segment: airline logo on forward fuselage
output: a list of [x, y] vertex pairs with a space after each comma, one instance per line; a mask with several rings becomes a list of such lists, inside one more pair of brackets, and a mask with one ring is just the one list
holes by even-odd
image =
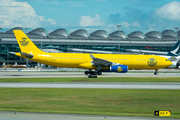
[[157, 60], [153, 59], [155, 58], [150, 58], [148, 62], [147, 60], [147, 64], [151, 67], [153, 67], [157, 65]]
[[27, 46], [29, 43], [29, 41], [27, 41], [27, 38], [22, 38], [22, 41], [21, 39], [20, 44], [23, 46]]

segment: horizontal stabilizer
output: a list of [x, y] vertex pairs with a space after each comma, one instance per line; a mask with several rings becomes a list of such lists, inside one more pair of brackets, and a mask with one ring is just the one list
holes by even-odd
[[10, 54], [14, 54], [15, 56], [15, 52], [9, 52]]
[[20, 52], [20, 54], [26, 56], [24, 57], [33, 58], [33, 54], [29, 54], [24, 52]]

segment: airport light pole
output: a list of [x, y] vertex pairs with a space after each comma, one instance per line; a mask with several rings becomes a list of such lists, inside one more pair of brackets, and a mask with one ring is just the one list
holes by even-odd
[[[9, 54], [8, 56], [9, 49], [7, 44], [7, 66], [9, 63]], [[3, 28], [0, 28], [0, 32], [2, 29]]]
[[9, 65], [9, 54], [8, 56], [9, 49], [7, 45], [7, 65]]
[[[9, 49], [8, 51], [8, 44], [7, 47], [7, 55], [6, 53], [7, 57], [7, 64], [9, 64], [9, 58], [8, 53]], [[2, 29], [3, 28], [0, 28], [0, 32]]]
[[[176, 34], [177, 32], [177, 31], [179, 28], [180, 27], [175, 27], [176, 31]], [[176, 43], [177, 41], [177, 37], [179, 36], [176, 36]], [[177, 34], [177, 35], [178, 35], [179, 34]]]
[[[38, 30], [41, 32], [41, 51], [42, 49], [42, 39], [43, 29]], [[41, 67], [42, 69], [42, 65], [41, 63]]]
[[[118, 52], [120, 52], [120, 34], [119, 32], [118, 41]], [[119, 31], [119, 27], [120, 29], [121, 25], [117, 25], [118, 29], [118, 33]]]
[[42, 49], [42, 37], [43, 29], [38, 30], [41, 32], [41, 51]]

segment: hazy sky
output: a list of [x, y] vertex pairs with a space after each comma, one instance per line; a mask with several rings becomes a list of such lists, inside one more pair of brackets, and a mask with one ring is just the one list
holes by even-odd
[[180, 27], [180, 0], [176, 1], [168, 0], [0, 0], [0, 26], [4, 30], [10, 28], [16, 27], [20, 27], [29, 28], [28, 30], [40, 27], [46, 28], [48, 32], [52, 31], [59, 28], [63, 28], [67, 29], [70, 33], [78, 29], [86, 29], [90, 33], [97, 30], [105, 30], [109, 33], [117, 30], [117, 24], [119, 24], [123, 27], [119, 28], [124, 31], [128, 34], [133, 31], [141, 31], [145, 33], [149, 31], [162, 31], [166, 29], [170, 29], [174, 30], [174, 27]]

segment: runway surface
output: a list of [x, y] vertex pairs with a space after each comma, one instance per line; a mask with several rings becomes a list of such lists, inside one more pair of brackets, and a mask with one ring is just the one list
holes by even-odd
[[[0, 78], [39, 78], [56, 77], [89, 77], [86, 75], [84, 75], [84, 72], [43, 72], [39, 71], [31, 72], [29, 71], [25, 72], [21, 71], [17, 72], [12, 72], [8, 71], [10, 72], [0, 72]], [[107, 72], [103, 72], [103, 74], [97, 77], [180, 77], [180, 70], [176, 70], [176, 72], [172, 72], [169, 70], [161, 70], [159, 74], [158, 75], [154, 75], [154, 70], [141, 71], [139, 70], [140, 71], [133, 70], [136, 72], [130, 73], [133, 71], [131, 71], [127, 73], [116, 73], [112, 72], [112, 73]]]
[[83, 82], [73, 83], [75, 82], [71, 83], [39, 83], [33, 82], [35, 83], [29, 82], [10, 82], [1, 82], [0, 84], [0, 88], [33, 88], [85, 88], [108, 89], [163, 89], [176, 90], [180, 90], [180, 83], [84, 83]]
[[[125, 116], [110, 116], [94, 115], [85, 115], [69, 114], [59, 114], [43, 113], [30, 113], [20, 112], [16, 112], [16, 114], [15, 116], [15, 112], [6, 112], [2, 111], [1, 113], [0, 111], [0, 119], [3, 120], [105, 120], [105, 116], [106, 118], [106, 120], [174, 120], [173, 118], [169, 118], [155, 117], [141, 117]], [[174, 119], [176, 120], [180, 120], [180, 119]]]
[[[1, 88], [5, 87], [14, 88], [87, 88], [108, 89], [158, 89], [179, 90], [180, 88], [180, 83], [80, 83], [82, 82], [74, 83], [29, 83], [15, 82], [17, 83], [0, 82], [0, 86]], [[15, 117], [15, 112], [8, 112], [0, 111], [0, 120], [53, 120], [105, 120], [105, 116], [97, 115], [92, 115], [62, 114], [39, 113], [32, 113], [16, 112], [16, 116]], [[57, 77], [88, 77], [82, 72], [38, 72], [40, 71], [32, 72], [24, 72], [20, 71], [18, 72], [0, 72], [0, 78], [36, 78]], [[98, 77], [180, 77], [180, 72], [167, 73], [165, 70], [157, 75], [153, 75], [154, 71], [150, 70], [152, 71], [146, 71], [149, 73], [142, 73], [142, 71], [131, 73], [103, 73], [103, 75]], [[107, 116], [106, 120], [159, 120], [174, 120], [171, 118], [151, 117], [144, 117], [124, 116]], [[180, 119], [176, 119], [176, 120], [180, 120]]]

